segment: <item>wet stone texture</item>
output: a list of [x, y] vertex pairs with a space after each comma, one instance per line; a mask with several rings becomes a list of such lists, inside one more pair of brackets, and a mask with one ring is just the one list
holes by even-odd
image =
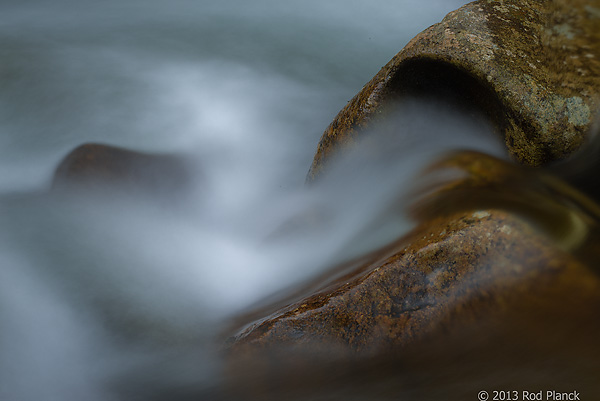
[[533, 386], [543, 388], [568, 384], [588, 394], [597, 394], [600, 390], [595, 373], [600, 369], [600, 348], [597, 343], [600, 327], [597, 317], [600, 312], [600, 280], [596, 273], [579, 260], [557, 249], [552, 242], [515, 215], [497, 210], [481, 210], [432, 220], [415, 231], [367, 265], [331, 285], [252, 324], [235, 336], [227, 350], [230, 386], [235, 395], [243, 394], [248, 399], [376, 399], [433, 399], [460, 400], [473, 398], [482, 388]]
[[284, 308], [268, 318], [252, 325], [236, 336], [234, 348], [242, 348], [246, 345], [265, 347], [285, 345], [295, 347], [313, 343], [318, 346], [323, 343], [363, 353], [402, 348], [437, 331], [445, 332], [471, 325], [484, 318], [499, 317], [511, 310], [511, 305], [519, 304], [525, 309], [532, 303], [536, 305], [551, 304], [561, 299], [565, 306], [587, 300], [592, 302], [589, 306], [600, 313], [600, 282], [594, 273], [571, 257], [556, 250], [554, 245], [521, 220], [504, 212], [489, 210], [454, 216], [447, 219], [434, 220], [403, 240], [391, 254], [375, 261], [353, 276], [345, 277], [334, 285]]
[[[438, 161], [425, 171], [408, 212], [417, 222], [417, 228], [339, 277], [323, 275], [321, 288], [307, 287], [302, 295], [253, 314], [231, 334], [225, 348], [229, 383], [234, 395], [253, 399], [440, 399], [455, 400], [475, 399], [481, 389], [578, 390], [592, 399], [600, 393], [596, 372], [600, 371], [600, 332], [599, 205], [554, 176], [475, 152], [462, 152]], [[525, 165], [538, 166], [568, 157], [588, 139], [600, 106], [600, 0], [543, 1], [539, 0], [480, 0], [462, 7], [414, 38], [346, 106], [324, 132], [307, 179], [315, 179], [338, 152], [357, 144], [364, 132], [391, 113], [396, 100], [425, 97], [442, 98], [467, 109], [484, 113], [504, 138], [511, 157]], [[440, 181], [452, 169], [454, 178]]]
[[[227, 351], [233, 387], [247, 396], [254, 390], [257, 399], [289, 399], [331, 391], [328, 399], [396, 399], [403, 394], [411, 399], [467, 399], [486, 386], [552, 386], [557, 379], [579, 384], [579, 388], [598, 394], [600, 387], [593, 372], [600, 370], [600, 347], [596, 340], [600, 332], [600, 285], [598, 225], [600, 210], [595, 203], [556, 178], [475, 152], [461, 152], [434, 163], [421, 178], [426, 182], [438, 172], [457, 170], [453, 178], [417, 192], [415, 205], [409, 210], [419, 223], [416, 229], [390, 246], [372, 255], [370, 260], [332, 282], [325, 277], [323, 287], [247, 325], [229, 338]], [[337, 393], [338, 389], [350, 390], [349, 394]]]
[[[408, 208], [412, 217], [421, 222], [428, 222], [440, 216], [448, 216], [454, 213], [485, 209], [499, 209], [522, 218], [554, 242], [555, 248], [574, 253], [595, 265], [598, 255], [594, 253], [596, 243], [600, 240], [597, 235], [600, 218], [600, 206], [586, 195], [555, 176], [536, 169], [531, 169], [475, 151], [461, 151], [449, 154], [433, 163], [418, 178], [425, 183], [422, 189], [415, 191], [413, 205]], [[441, 175], [448, 176], [450, 172], [455, 178], [435, 181]], [[437, 182], [436, 186], [426, 183]]]
[[503, 136], [513, 157], [524, 164], [536, 166], [568, 156], [582, 144], [593, 120], [598, 114], [600, 91], [600, 0], [545, 1], [541, 0], [481, 0], [469, 4], [447, 15], [441, 23], [434, 25], [418, 35], [368, 82], [338, 115], [325, 132], [321, 140], [308, 179], [313, 179], [338, 150], [354, 144], [362, 131], [383, 115], [387, 104], [394, 99], [412, 95], [452, 93], [462, 103], [478, 108], [489, 117]]

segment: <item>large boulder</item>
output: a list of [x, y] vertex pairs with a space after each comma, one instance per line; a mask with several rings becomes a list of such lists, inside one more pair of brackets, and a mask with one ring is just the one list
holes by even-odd
[[386, 108], [392, 100], [408, 96], [451, 96], [452, 102], [484, 112], [503, 136], [512, 156], [524, 164], [536, 166], [567, 157], [583, 143], [591, 123], [598, 114], [600, 93], [600, 0], [545, 1], [541, 0], [481, 0], [469, 4], [447, 15], [444, 20], [419, 34], [368, 82], [337, 116], [324, 133], [309, 173], [309, 179], [313, 179], [331, 159], [331, 154], [354, 144], [363, 131], [386, 113]]

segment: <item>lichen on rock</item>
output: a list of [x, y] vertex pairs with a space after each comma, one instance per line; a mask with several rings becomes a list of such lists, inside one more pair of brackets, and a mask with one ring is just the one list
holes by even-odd
[[537, 166], [567, 157], [582, 145], [592, 122], [598, 116], [600, 92], [600, 2], [579, 0], [553, 2], [538, 0], [479, 0], [448, 14], [441, 22], [425, 30], [414, 38], [354, 97], [329, 126], [322, 137], [309, 174], [309, 179], [314, 179], [330, 160], [333, 153], [352, 145], [373, 120], [385, 115], [385, 107], [391, 100], [424, 90], [415, 83], [428, 81], [440, 87], [451, 85], [458, 75], [454, 72], [451, 78], [444, 78], [440, 71], [455, 70], [470, 78], [462, 79], [467, 88], [458, 88], [462, 101], [478, 106], [490, 119], [504, 138], [511, 155], [521, 163]]

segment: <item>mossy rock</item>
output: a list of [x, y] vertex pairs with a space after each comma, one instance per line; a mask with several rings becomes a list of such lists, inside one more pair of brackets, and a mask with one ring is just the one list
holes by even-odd
[[600, 93], [600, 0], [543, 1], [539, 0], [480, 0], [466, 5], [446, 16], [443, 21], [425, 30], [408, 43], [341, 111], [327, 129], [320, 141], [308, 178], [313, 180], [331, 159], [332, 154], [355, 144], [362, 132], [386, 114], [386, 106], [395, 99], [408, 96], [451, 96], [453, 102], [476, 108], [485, 113], [505, 140], [510, 154], [521, 163], [537, 166], [567, 157], [583, 144], [592, 122], [598, 114]]

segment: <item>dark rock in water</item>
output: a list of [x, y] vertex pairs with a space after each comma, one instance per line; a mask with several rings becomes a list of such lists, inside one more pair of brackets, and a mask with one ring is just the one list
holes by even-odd
[[180, 156], [168, 154], [149, 154], [107, 145], [90, 143], [79, 146], [69, 153], [58, 166], [55, 172], [52, 184], [52, 191], [70, 190], [81, 191], [101, 191], [105, 189], [117, 190], [133, 194], [140, 193], [150, 196], [162, 198], [181, 196], [189, 190], [193, 180], [193, 171], [190, 163]]
[[[598, 238], [599, 206], [558, 180], [484, 155], [469, 152], [453, 155], [431, 167], [424, 179], [442, 169], [453, 168], [464, 174], [452, 175], [456, 179], [432, 185], [419, 198], [411, 212], [421, 223], [413, 232], [372, 257], [371, 261], [308, 296], [294, 302], [246, 326], [230, 340], [228, 352], [231, 362], [231, 374], [240, 391], [257, 391], [259, 399], [275, 399], [312, 391], [322, 396], [323, 388], [338, 382], [338, 388], [350, 389], [350, 398], [393, 399], [402, 395], [416, 399], [464, 399], [476, 397], [478, 392], [507, 386], [520, 389], [530, 385], [542, 388], [570, 380], [589, 391], [600, 389], [590, 372], [600, 370], [600, 323], [596, 317], [600, 310], [600, 287]], [[333, 394], [330, 399], [346, 399], [343, 394]]]
[[453, 104], [459, 103], [466, 107], [478, 109], [487, 115], [504, 137], [511, 154], [522, 163], [535, 166], [565, 158], [581, 145], [600, 106], [600, 0], [543, 1], [539, 0], [481, 0], [469, 4], [447, 15], [441, 23], [434, 25], [418, 35], [384, 67], [345, 107], [326, 130], [321, 140], [308, 179], [313, 179], [330, 159], [331, 154], [354, 143], [362, 131], [386, 114], [386, 106], [395, 99], [410, 96], [450, 97]]

